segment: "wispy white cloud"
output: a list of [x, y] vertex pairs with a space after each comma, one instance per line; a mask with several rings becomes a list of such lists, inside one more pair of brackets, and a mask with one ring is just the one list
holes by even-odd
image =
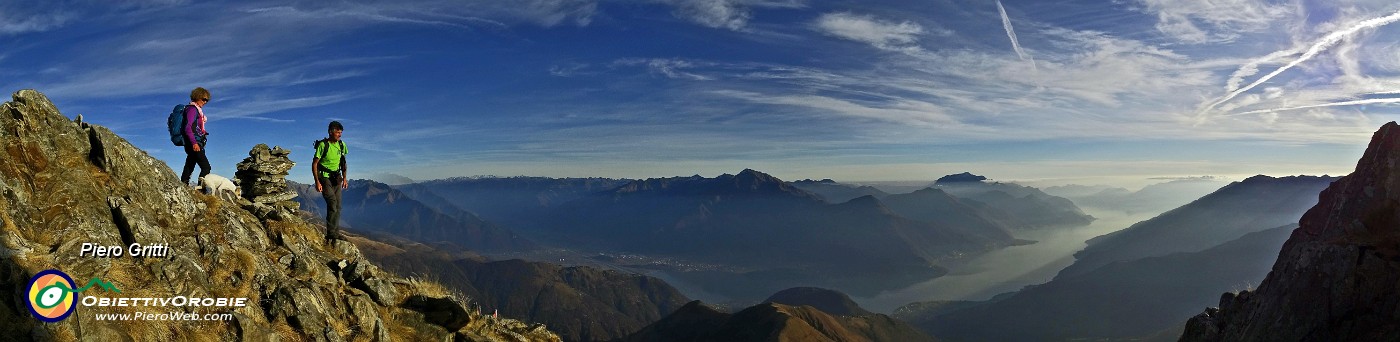
[[802, 8], [806, 7], [805, 1], [801, 0], [644, 0], [662, 3], [673, 7], [672, 15], [707, 27], [728, 29], [738, 31], [746, 30], [748, 24], [753, 17], [755, 8]]
[[0, 36], [15, 35], [27, 33], [40, 32], [48, 31], [62, 27], [69, 22], [77, 18], [77, 14], [68, 12], [36, 13], [24, 14], [17, 11], [5, 11], [0, 8]]
[[1294, 13], [1291, 5], [1261, 0], [1138, 0], [1141, 10], [1158, 17], [1157, 29], [1166, 36], [1187, 43], [1199, 43], [1231, 41], [1244, 33], [1261, 31]]
[[748, 8], [744, 7], [736, 0], [674, 0], [673, 5], [677, 7], [674, 12], [676, 16], [689, 19], [702, 25], [714, 28], [724, 28], [732, 30], [742, 29], [747, 23], [752, 15]]
[[918, 42], [919, 36], [925, 32], [921, 25], [909, 21], [895, 22], [878, 19], [869, 15], [860, 15], [847, 12], [825, 13], [815, 21], [814, 25], [817, 30], [825, 34], [840, 38], [869, 44], [879, 49], [899, 51], [919, 50]]
[[817, 113], [822, 113], [876, 120], [905, 125], [931, 126], [936, 125], [960, 125], [957, 121], [946, 113], [943, 107], [928, 102], [904, 99], [883, 103], [858, 103], [851, 100], [833, 97], [814, 95], [793, 95], [765, 94], [731, 90], [727, 91], [715, 91], [714, 94], [745, 100], [750, 102], [798, 107], [818, 110]]
[[216, 121], [230, 119], [281, 120], [286, 119], [260, 117], [260, 115], [269, 113], [318, 107], [346, 101], [362, 97], [362, 95], [345, 93], [347, 94], [334, 94], [319, 96], [288, 98], [262, 98], [240, 101], [228, 108], [221, 108], [216, 105], [208, 107], [211, 109], [209, 116], [210, 121]]
[[442, 26], [469, 29], [471, 26], [461, 23], [417, 18], [387, 14], [387, 9], [383, 8], [354, 7], [348, 8], [336, 8], [302, 9], [290, 6], [256, 8], [245, 10], [246, 13], [273, 17], [279, 17], [285, 20], [324, 20], [332, 18], [348, 18], [379, 22], [413, 24]]
[[672, 79], [682, 79], [702, 81], [714, 79], [712, 77], [686, 71], [686, 69], [690, 69], [702, 66], [699, 64], [712, 65], [711, 63], [694, 61], [681, 59], [635, 59], [624, 59], [613, 62], [614, 66], [635, 66], [639, 65], [646, 66], [649, 71], [654, 74], [659, 74]]
[[570, 77], [578, 75], [588, 68], [589, 68], [589, 65], [584, 63], [565, 63], [561, 65], [552, 65], [549, 69], [549, 73], [554, 76], [561, 77]]

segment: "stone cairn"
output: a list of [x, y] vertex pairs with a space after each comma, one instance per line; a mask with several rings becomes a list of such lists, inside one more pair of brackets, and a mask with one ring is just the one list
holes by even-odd
[[249, 153], [249, 157], [237, 164], [236, 181], [242, 192], [241, 197], [252, 202], [244, 205], [259, 218], [283, 219], [285, 217], [294, 217], [300, 205], [293, 200], [298, 194], [289, 187], [285, 178], [295, 164], [289, 157], [291, 151], [278, 147], [269, 148], [266, 144], [258, 144]]

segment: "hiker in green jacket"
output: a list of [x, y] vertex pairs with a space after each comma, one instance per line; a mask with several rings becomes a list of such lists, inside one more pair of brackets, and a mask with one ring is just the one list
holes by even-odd
[[328, 137], [317, 141], [313, 144], [315, 151], [312, 163], [312, 169], [316, 183], [316, 190], [322, 193], [326, 203], [326, 237], [327, 241], [336, 239], [345, 240], [339, 231], [338, 222], [340, 215], [342, 190], [348, 188], [348, 181], [346, 177], [346, 158], [347, 150], [341, 138], [343, 127], [338, 121], [332, 121], [328, 128]]

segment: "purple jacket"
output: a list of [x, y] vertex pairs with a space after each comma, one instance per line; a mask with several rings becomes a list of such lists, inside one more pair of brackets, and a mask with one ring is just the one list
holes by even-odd
[[188, 105], [186, 108], [183, 132], [186, 142], [195, 142], [199, 143], [201, 147], [204, 146], [207, 133], [204, 128], [203, 117], [196, 105]]

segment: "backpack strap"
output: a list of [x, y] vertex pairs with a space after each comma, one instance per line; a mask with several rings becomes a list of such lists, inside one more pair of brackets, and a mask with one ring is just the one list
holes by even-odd
[[324, 145], [325, 139], [319, 139], [321, 140], [316, 140], [313, 144], [315, 150], [314, 157], [317, 159], [323, 159], [324, 155], [324, 151], [322, 149]]

